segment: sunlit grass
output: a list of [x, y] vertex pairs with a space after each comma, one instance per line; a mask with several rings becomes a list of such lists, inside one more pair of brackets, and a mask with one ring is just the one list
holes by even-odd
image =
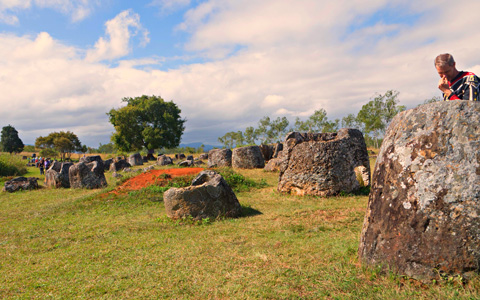
[[236, 194], [247, 214], [242, 218], [200, 222], [178, 222], [167, 219], [163, 202], [155, 201], [140, 193], [116, 195], [105, 193], [114, 187], [115, 180], [107, 173], [111, 186], [103, 190], [46, 189], [24, 192], [0, 194], [0, 298], [77, 299], [103, 298], [108, 299], [309, 299], [476, 299], [480, 290], [480, 282], [477, 277], [464, 286], [453, 281], [427, 285], [392, 274], [360, 266], [356, 256], [367, 200], [366, 196], [320, 198], [308, 196], [304, 197], [280, 194], [275, 190], [279, 173], [268, 173], [261, 170], [239, 170], [240, 174], [252, 181], [263, 184]]

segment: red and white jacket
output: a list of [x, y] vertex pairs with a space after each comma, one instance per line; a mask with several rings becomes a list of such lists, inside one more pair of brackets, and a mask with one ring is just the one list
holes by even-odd
[[450, 89], [452, 91], [451, 96], [447, 97], [443, 94], [444, 100], [464, 100], [479, 101], [480, 93], [480, 80], [473, 72], [468, 72], [460, 71], [458, 75], [449, 83]]

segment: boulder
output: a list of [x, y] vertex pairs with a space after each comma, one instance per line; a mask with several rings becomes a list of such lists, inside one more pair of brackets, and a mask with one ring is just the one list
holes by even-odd
[[119, 159], [117, 158], [110, 166], [110, 171], [115, 172], [123, 170], [126, 168], [128, 168], [132, 166], [124, 159]]
[[208, 167], [231, 167], [232, 165], [232, 151], [229, 149], [213, 149], [209, 151], [208, 158]]
[[130, 154], [128, 161], [131, 166], [143, 165], [143, 158], [140, 153], [136, 153], [131, 155]]
[[28, 190], [39, 189], [38, 182], [37, 183], [38, 178], [32, 177], [17, 177], [13, 179], [4, 183], [4, 186], [3, 191], [8, 192], [15, 192], [21, 190]]
[[366, 175], [363, 184], [368, 187], [369, 183], [370, 173], [369, 159], [363, 135], [359, 130], [343, 128], [336, 133], [304, 133], [292, 132], [288, 134], [285, 139], [281, 162], [278, 187], [278, 191], [302, 195], [332, 196], [344, 192], [350, 193], [359, 190], [361, 186], [356, 174], [363, 171]]
[[264, 159], [264, 161], [268, 161], [273, 157], [274, 149], [274, 145], [268, 145], [262, 144], [258, 146]]
[[165, 155], [161, 155], [157, 157], [157, 165], [163, 166], [165, 165], [169, 165], [173, 164], [173, 159]]
[[208, 160], [208, 153], [203, 153], [199, 155], [198, 159], [203, 160]]
[[104, 164], [104, 171], [108, 171], [109, 170], [112, 163], [113, 163], [113, 159], [111, 158], [109, 159], [108, 159], [103, 162]]
[[232, 158], [232, 167], [235, 168], [249, 169], [260, 168], [264, 168], [265, 164], [265, 161], [259, 146], [249, 146], [245, 147], [241, 147], [233, 149]]
[[164, 201], [167, 214], [170, 218], [176, 219], [190, 216], [197, 220], [207, 218], [230, 217], [236, 217], [240, 216], [242, 211], [241, 206], [233, 191], [221, 175], [211, 170], [201, 171], [192, 182], [191, 187], [181, 188], [171, 188], [164, 193]]
[[103, 165], [100, 165], [98, 161], [93, 161], [88, 163], [80, 162], [74, 165], [69, 168], [69, 176], [70, 184], [72, 188], [89, 188], [87, 189], [101, 188], [107, 186], [106, 179], [104, 173]]
[[102, 156], [96, 155], [92, 156], [81, 157], [78, 162], [82, 162], [87, 163], [94, 161], [97, 161], [102, 168], [104, 168], [104, 163], [101, 157]]
[[190, 155], [186, 157], [186, 160], [192, 160], [193, 162], [194, 158], [193, 155]]
[[281, 163], [281, 158], [273, 158], [268, 161], [269, 162], [265, 165], [264, 169], [265, 171], [270, 172], [279, 171], [282, 161]]
[[45, 185], [48, 187], [60, 188], [61, 187], [66, 188], [70, 188], [69, 169], [74, 163], [66, 162], [62, 163], [57, 161], [54, 161], [49, 169], [45, 173]]
[[364, 263], [372, 265], [384, 265], [402, 274], [424, 280], [430, 280], [441, 274], [459, 274], [467, 278], [472, 272], [479, 272], [480, 252], [480, 130], [478, 124], [480, 117], [480, 103], [460, 100], [428, 104], [398, 114], [391, 123], [386, 133], [374, 168], [373, 181], [359, 247], [359, 257]]
[[178, 160], [182, 159], [185, 159], [186, 158], [185, 154], [181, 153], [179, 154], [175, 154], [175, 159], [180, 159]]
[[281, 152], [282, 152], [283, 148], [283, 144], [281, 143], [276, 143], [274, 146], [274, 152], [272, 158], [275, 158], [279, 157]]
[[182, 167], [189, 167], [194, 166], [194, 161], [192, 160], [185, 160], [178, 163], [178, 165]]

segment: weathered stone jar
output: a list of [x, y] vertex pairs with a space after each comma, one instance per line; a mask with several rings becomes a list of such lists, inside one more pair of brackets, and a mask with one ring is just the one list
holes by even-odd
[[360, 184], [357, 178], [357, 171], [367, 187], [370, 183], [370, 171], [369, 160], [365, 142], [362, 133], [355, 129], [348, 129], [344, 128], [335, 133], [303, 133], [293, 132], [288, 134], [285, 139], [280, 166], [278, 189], [281, 192], [286, 192], [301, 195], [331, 196], [343, 192], [352, 192], [360, 189]]
[[364, 222], [359, 249], [359, 258], [367, 264], [382, 264], [403, 274], [420, 279], [432, 279], [440, 273], [468, 275], [473, 271], [478, 271], [480, 258], [480, 103], [465, 101], [452, 101], [428, 104], [401, 113], [395, 117], [387, 131], [375, 166], [367, 211]]

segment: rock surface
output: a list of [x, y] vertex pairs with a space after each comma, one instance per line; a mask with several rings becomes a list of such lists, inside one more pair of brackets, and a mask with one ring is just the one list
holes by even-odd
[[103, 165], [100, 165], [98, 161], [93, 161], [88, 163], [80, 162], [74, 165], [69, 168], [69, 176], [70, 184], [72, 188], [89, 188], [87, 189], [101, 188], [107, 186], [106, 178], [104, 174]]
[[176, 219], [189, 216], [193, 217], [196, 220], [207, 218], [228, 217], [237, 217], [241, 215], [241, 206], [233, 191], [221, 175], [211, 170], [201, 171], [192, 182], [192, 186], [184, 188], [171, 188], [164, 193], [164, 201], [167, 214], [170, 218]]
[[124, 159], [118, 159], [118, 158], [113, 162], [111, 163], [110, 167], [110, 171], [115, 172], [123, 170], [126, 168], [128, 168], [132, 166]]
[[335, 195], [341, 192], [354, 192], [360, 188], [356, 172], [364, 171], [367, 181], [364, 185], [369, 186], [370, 171], [369, 160], [365, 142], [362, 133], [355, 129], [347, 129], [343, 128], [336, 133], [303, 133], [293, 132], [288, 134], [283, 144], [282, 159], [280, 170], [278, 189], [281, 192], [286, 192], [300, 195], [311, 194], [309, 195], [328, 196]]
[[131, 155], [130, 154], [128, 161], [131, 166], [143, 165], [144, 160], [140, 153], [136, 153]]
[[[232, 167], [235, 168], [250, 169], [259, 168], [263, 168], [265, 165], [265, 161], [259, 146], [249, 146], [243, 147], [235, 148], [232, 153]], [[273, 151], [273, 146], [272, 149]]]
[[365, 263], [374, 265], [379, 264], [387, 265], [401, 273], [415, 278], [428, 280], [435, 277], [440, 273], [469, 275], [473, 271], [479, 271], [480, 253], [480, 141], [480, 103], [465, 101], [448, 101], [424, 105], [401, 113], [394, 118], [387, 131], [375, 165], [373, 181], [359, 247], [359, 257]]
[[54, 161], [51, 166], [45, 173], [45, 185], [48, 187], [59, 188], [61, 187], [66, 188], [70, 188], [69, 168], [74, 164], [70, 162], [66, 162], [62, 163], [57, 161]]
[[37, 183], [38, 178], [32, 177], [17, 177], [13, 179], [4, 183], [4, 186], [3, 191], [10, 192], [15, 192], [21, 190], [28, 190], [39, 189], [38, 182]]
[[169, 165], [173, 164], [173, 159], [170, 157], [165, 155], [161, 155], [157, 157], [157, 165], [163, 166], [165, 165]]
[[208, 167], [231, 167], [232, 165], [232, 151], [229, 149], [213, 149], [209, 151], [208, 156]]

